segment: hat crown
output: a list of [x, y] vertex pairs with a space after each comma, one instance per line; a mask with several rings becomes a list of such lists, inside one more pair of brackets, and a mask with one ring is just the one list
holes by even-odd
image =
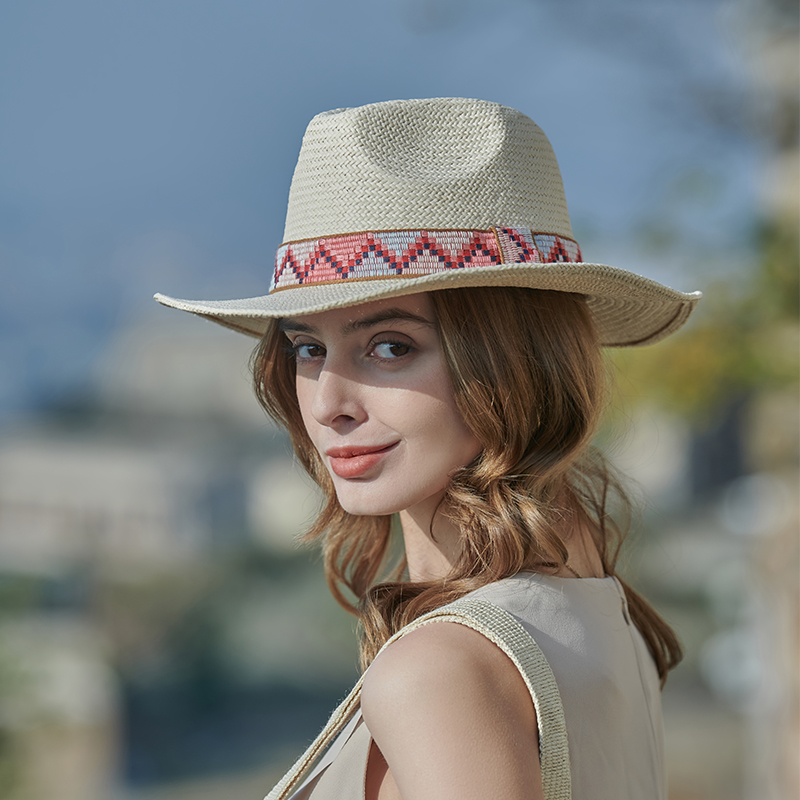
[[361, 231], [421, 229], [486, 229], [498, 225], [525, 228], [573, 238], [559, 168], [550, 143], [540, 128], [523, 113], [496, 103], [458, 98], [433, 99], [393, 101], [325, 112], [312, 119], [306, 131], [291, 186], [283, 241], [287, 242]]

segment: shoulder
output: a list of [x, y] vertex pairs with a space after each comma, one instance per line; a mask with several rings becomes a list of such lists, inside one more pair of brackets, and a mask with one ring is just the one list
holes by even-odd
[[380, 698], [380, 702], [395, 694], [405, 694], [405, 689], [450, 691], [454, 680], [461, 682], [459, 687], [462, 691], [467, 686], [477, 691], [489, 686], [494, 689], [506, 682], [513, 682], [520, 677], [515, 666], [502, 650], [484, 636], [466, 625], [453, 622], [432, 621], [397, 640], [376, 658], [365, 675], [362, 702]]
[[[509, 798], [530, 797], [531, 782], [539, 781], [537, 720], [530, 694], [518, 670], [503, 651], [477, 631], [454, 622], [431, 622], [409, 633], [391, 645], [372, 663], [364, 679], [361, 702], [365, 723], [386, 760], [404, 798], [491, 796], [501, 788]], [[480, 785], [490, 794], [479, 795]]]
[[507, 683], [515, 683], [519, 676], [516, 668], [507, 656], [494, 644], [481, 634], [467, 626], [452, 622], [435, 621], [418, 628], [395, 642], [377, 658], [366, 673], [362, 693], [362, 705], [382, 707], [391, 702], [407, 702], [410, 696], [416, 696], [418, 692], [443, 692], [448, 695], [456, 691], [462, 693], [466, 687], [479, 694], [488, 689], [497, 690]]

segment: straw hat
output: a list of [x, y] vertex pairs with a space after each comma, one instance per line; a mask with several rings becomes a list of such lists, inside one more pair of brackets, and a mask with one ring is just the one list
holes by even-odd
[[551, 145], [539, 127], [521, 112], [495, 103], [460, 98], [391, 101], [330, 111], [314, 117], [306, 130], [290, 190], [284, 237], [264, 296], [230, 301], [189, 301], [154, 295], [161, 304], [197, 314], [249, 335], [262, 336], [270, 318], [303, 315], [406, 294], [469, 286], [518, 286], [585, 294], [605, 346], [634, 346], [659, 341], [683, 325], [700, 297], [700, 292], [685, 294], [633, 273], [601, 264], [584, 262], [572, 232], [560, 172]]

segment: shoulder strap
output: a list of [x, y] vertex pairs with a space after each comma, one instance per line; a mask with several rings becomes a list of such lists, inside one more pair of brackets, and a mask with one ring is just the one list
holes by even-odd
[[[514, 617], [499, 607], [485, 600], [464, 598], [414, 620], [386, 642], [381, 651], [409, 632], [432, 622], [445, 621], [466, 625], [481, 633], [503, 650], [516, 666], [529, 689], [537, 715], [544, 800], [571, 800], [571, 777], [566, 725], [560, 695], [551, 669], [544, 655], [534, 640]], [[337, 708], [320, 734], [284, 777], [267, 796], [264, 800], [286, 800], [307, 771], [338, 734], [358, 707], [363, 679], [363, 674], [351, 692]]]

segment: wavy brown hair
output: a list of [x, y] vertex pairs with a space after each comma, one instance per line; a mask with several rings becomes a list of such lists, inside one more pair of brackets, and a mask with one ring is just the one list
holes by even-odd
[[[584, 298], [576, 294], [511, 287], [441, 289], [430, 294], [457, 407], [482, 446], [481, 454], [452, 476], [438, 512], [447, 516], [462, 532], [462, 553], [445, 581], [411, 582], [405, 579], [405, 561], [389, 566], [392, 526], [390, 517], [349, 515], [338, 503], [333, 484], [302, 423], [295, 390], [295, 366], [277, 322], [273, 323], [252, 356], [256, 397], [270, 416], [287, 428], [299, 461], [324, 492], [326, 502], [305, 539], [321, 542], [328, 585], [338, 602], [361, 619], [361, 667], [368, 665], [384, 642], [395, 632], [414, 619], [477, 588], [525, 570], [552, 573], [569, 568], [567, 548], [559, 532], [581, 526], [590, 532], [606, 575], [613, 575], [626, 526], [617, 523], [609, 511], [614, 497], [616, 517], [629, 518], [630, 504], [614, 473], [591, 444], [605, 405], [607, 374], [595, 328]], [[622, 581], [632, 619], [648, 644], [663, 684], [667, 674], [681, 659], [682, 649], [672, 629], [638, 593]]]

